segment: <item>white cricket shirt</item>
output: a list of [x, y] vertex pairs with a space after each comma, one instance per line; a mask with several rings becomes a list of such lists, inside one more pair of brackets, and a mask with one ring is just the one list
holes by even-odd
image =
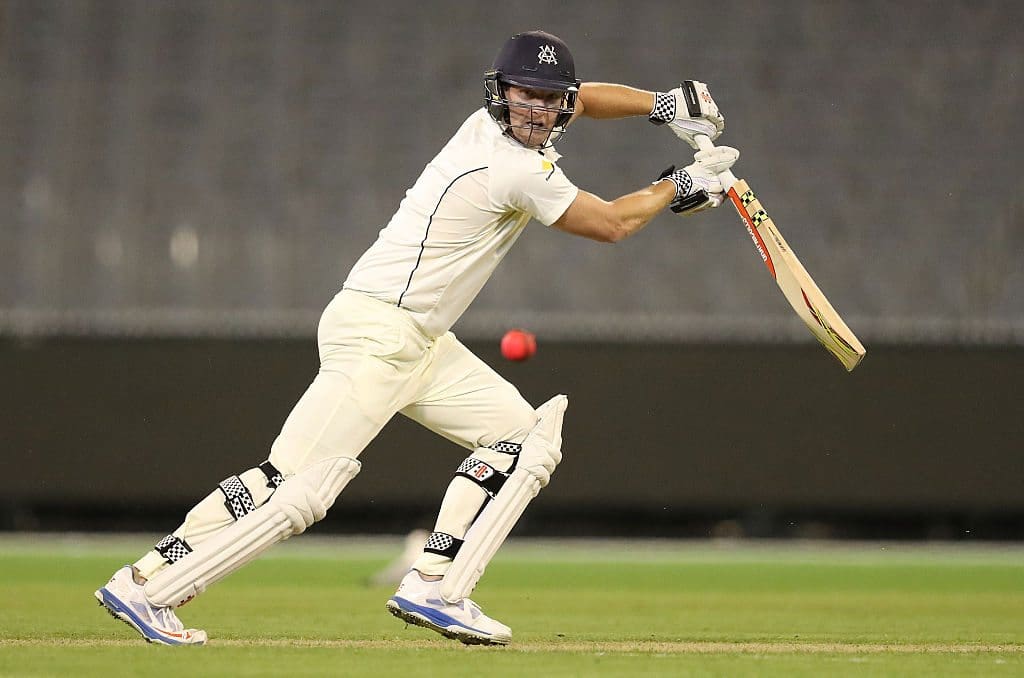
[[449, 329], [471, 303], [532, 217], [547, 227], [563, 215], [579, 191], [555, 164], [559, 156], [553, 149], [529, 150], [505, 136], [483, 107], [471, 115], [436, 157], [428, 164], [374, 244], [356, 262], [343, 287], [396, 305], [408, 311], [429, 336], [439, 336]]

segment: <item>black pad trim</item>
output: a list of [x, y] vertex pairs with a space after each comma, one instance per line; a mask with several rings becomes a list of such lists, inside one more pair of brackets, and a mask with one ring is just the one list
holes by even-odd
[[449, 558], [454, 559], [465, 540], [456, 538], [449, 534], [441, 532], [432, 532], [428, 538], [424, 547], [424, 552], [431, 553]]
[[478, 485], [493, 499], [507, 480], [508, 474], [500, 471], [483, 461], [470, 456], [462, 462], [456, 471], [455, 475], [467, 478]]
[[258, 468], [263, 472], [267, 479], [267, 487], [270, 488], [275, 489], [281, 485], [285, 479], [282, 473], [268, 460], [260, 464]]
[[172, 534], [168, 535], [154, 546], [154, 550], [158, 552], [166, 561], [168, 564], [172, 564], [191, 552], [192, 548], [188, 545], [186, 541]]
[[500, 441], [492, 445], [488, 446], [488, 448], [501, 453], [519, 456], [522, 448], [522, 444], [508, 441]]
[[241, 480], [239, 476], [235, 475], [228, 478], [221, 482], [218, 486], [226, 498], [224, 505], [228, 511], [233, 517], [236, 520], [255, 510], [257, 507], [250, 492]]

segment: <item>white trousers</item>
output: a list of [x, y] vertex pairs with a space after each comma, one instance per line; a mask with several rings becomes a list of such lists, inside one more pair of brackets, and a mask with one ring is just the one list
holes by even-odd
[[[322, 314], [317, 334], [321, 364], [317, 376], [290, 413], [271, 449], [270, 462], [287, 478], [321, 461], [342, 456], [355, 459], [398, 411], [465, 448], [503, 458], [489, 462], [509, 466], [514, 458], [481, 449], [502, 441], [521, 442], [536, 424], [536, 413], [516, 389], [463, 346], [451, 332], [436, 338], [427, 337], [403, 310], [355, 292], [341, 291]], [[181, 526], [134, 564], [143, 576], [151, 577], [175, 558], [165, 555], [168, 548], [179, 557], [237, 520], [225, 503], [227, 492], [244, 488], [251, 509], [266, 502], [273, 490], [262, 470], [254, 467], [223, 483], [190, 511]], [[485, 491], [470, 481], [456, 476], [446, 492], [435, 529], [461, 539], [486, 499]], [[419, 570], [430, 573], [444, 573], [452, 559], [426, 553], [416, 563]], [[180, 540], [180, 546], [168, 545], [168, 540]]]
[[356, 292], [342, 290], [325, 309], [317, 331], [321, 365], [319, 373], [289, 415], [271, 449], [270, 462], [287, 476], [326, 458], [341, 456], [357, 458], [384, 426], [398, 412], [465, 448], [474, 449], [506, 440], [522, 440], [536, 423], [535, 411], [514, 386], [479, 359], [450, 332], [434, 339], [424, 335], [404, 310]]

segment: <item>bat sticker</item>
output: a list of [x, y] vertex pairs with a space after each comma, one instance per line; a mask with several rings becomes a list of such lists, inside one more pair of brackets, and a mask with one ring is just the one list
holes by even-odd
[[805, 304], [814, 319], [826, 332], [832, 340], [849, 350], [850, 355], [857, 355], [857, 351], [826, 322], [823, 319], [821, 315], [811, 303], [803, 289], [801, 287], [801, 294]]

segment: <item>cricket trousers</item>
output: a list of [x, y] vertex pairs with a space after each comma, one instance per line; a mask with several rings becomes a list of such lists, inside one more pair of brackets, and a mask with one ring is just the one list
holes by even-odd
[[[450, 331], [436, 338], [426, 335], [403, 309], [352, 291], [341, 291], [324, 310], [318, 329], [320, 371], [292, 410], [272, 446], [269, 460], [277, 476], [269, 483], [264, 464], [231, 477], [189, 511], [182, 525], [134, 564], [144, 578], [152, 576], [269, 499], [276, 485], [320, 462], [341, 457], [356, 459], [394, 414], [401, 413], [442, 436], [468, 449], [502, 472], [508, 470], [515, 458], [491, 448], [504, 449], [505, 441], [522, 441], [536, 423], [537, 415], [518, 390], [462, 345]], [[461, 539], [488, 495], [466, 478], [454, 477], [444, 497], [435, 530]], [[453, 556], [425, 553], [416, 564], [422, 572], [437, 573], [445, 571]], [[416, 480], [416, 467], [424, 462], [409, 450], [409, 481]]]
[[287, 476], [323, 459], [341, 456], [356, 458], [396, 413], [401, 413], [451, 441], [470, 449], [489, 446], [503, 440], [520, 439], [536, 425], [536, 413], [516, 388], [466, 348], [450, 331], [436, 338], [426, 336], [408, 314], [399, 307], [344, 289], [326, 307], [317, 330], [321, 367], [316, 377], [290, 413], [271, 449], [270, 462]]

